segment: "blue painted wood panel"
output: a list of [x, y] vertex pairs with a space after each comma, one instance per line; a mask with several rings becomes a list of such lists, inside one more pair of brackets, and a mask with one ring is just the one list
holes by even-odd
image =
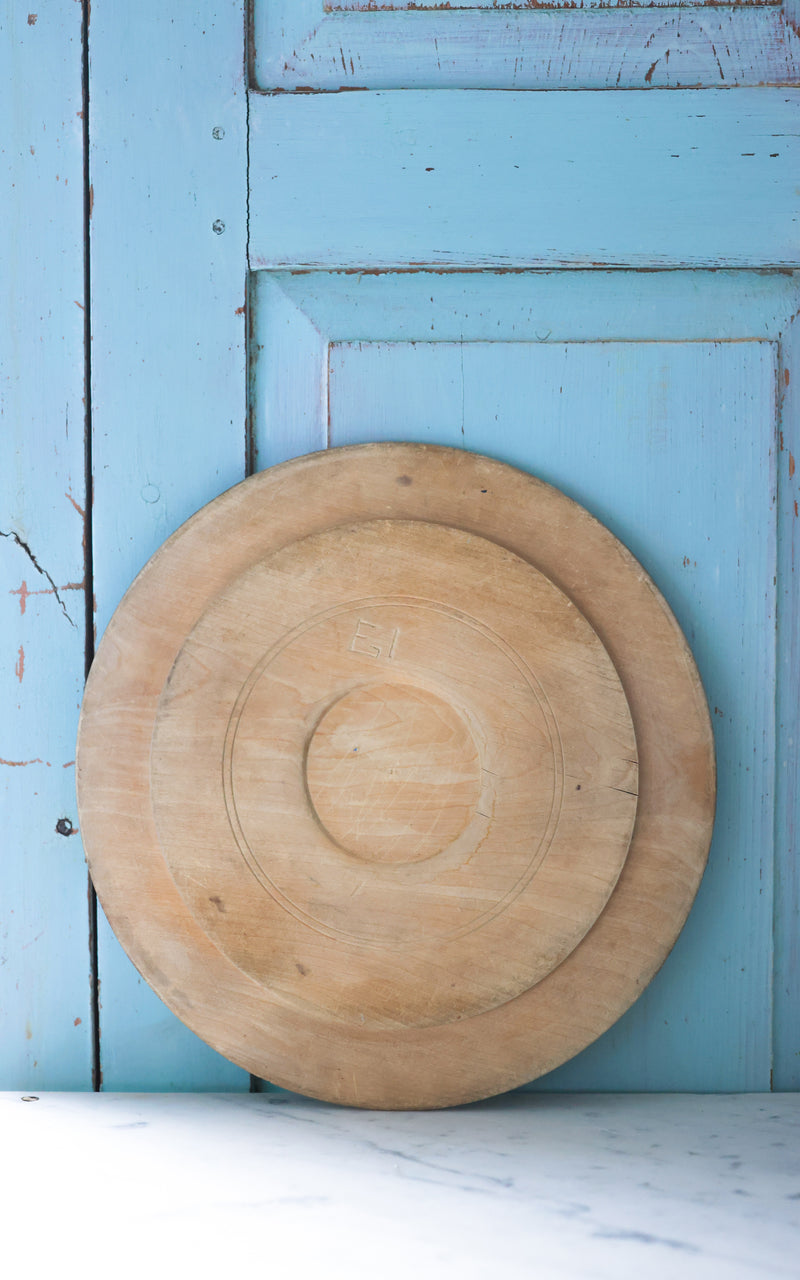
[[724, 93], [709, 91], [594, 93], [413, 92], [250, 95], [250, 259], [252, 267], [415, 268], [423, 265], [456, 267], [598, 266], [792, 266], [799, 250], [800, 91], [766, 88]]
[[74, 798], [74, 744], [84, 671], [85, 608], [84, 583], [83, 199], [80, 7], [71, 0], [49, 0], [33, 15], [11, 0], [2, 5], [0, 112], [3, 122], [3, 248], [0, 257], [0, 535], [0, 843], [0, 1089], [91, 1089], [92, 1047], [88, 889]]
[[[205, 3], [182, 15], [155, 0], [126, 9], [108, 0], [94, 0], [91, 21], [92, 332], [94, 563], [99, 634], [135, 573], [163, 541], [193, 511], [244, 476], [246, 453], [245, 297], [246, 293], [245, 99], [242, 12], [239, 0]], [[139, 977], [101, 914], [99, 926], [101, 1061], [104, 1089], [248, 1089], [248, 1075], [213, 1052], [182, 1025]]]
[[418, 88], [497, 88], [501, 89], [719, 87], [797, 82], [800, 69], [800, 41], [791, 5], [756, 4], [706, 5], [688, 0], [650, 0], [645, 4], [619, 4], [617, 0], [548, 0], [534, 5], [369, 4], [362, 0], [333, 5], [324, 0], [254, 0], [253, 38], [256, 82], [261, 89]]
[[[720, 771], [719, 813], [709, 870], [686, 929], [662, 972], [633, 1010], [598, 1043], [539, 1086], [548, 1088], [769, 1089], [773, 1064], [779, 1088], [798, 1045], [797, 965], [789, 954], [798, 902], [785, 889], [796, 862], [789, 832], [794, 800], [779, 801], [777, 835], [773, 840], [775, 777], [775, 594], [796, 614], [796, 593], [786, 555], [776, 567], [777, 542], [793, 534], [797, 485], [787, 452], [796, 419], [785, 399], [777, 421], [778, 386], [786, 392], [792, 318], [800, 304], [798, 284], [792, 277], [746, 273], [591, 273], [523, 274], [259, 275], [254, 284], [254, 425], [259, 463], [277, 461], [299, 445], [307, 449], [374, 439], [414, 438], [475, 448], [529, 469], [559, 485], [603, 519], [639, 556], [666, 594], [695, 650], [714, 713]], [[292, 414], [286, 393], [277, 413], [272, 402], [281, 367], [289, 385], [305, 385], [301, 411]], [[797, 723], [796, 666], [777, 707], [791, 734]], [[775, 900], [776, 956], [773, 970], [773, 863], [781, 893]], [[776, 520], [777, 491], [786, 493]]]

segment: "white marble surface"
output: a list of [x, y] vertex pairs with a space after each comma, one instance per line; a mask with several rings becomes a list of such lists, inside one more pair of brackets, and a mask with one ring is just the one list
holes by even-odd
[[263, 1276], [283, 1280], [310, 1277], [427, 1278], [559, 1279], [798, 1277], [800, 1270], [800, 1095], [516, 1095], [447, 1112], [393, 1113], [347, 1111], [284, 1094], [240, 1095], [41, 1094], [35, 1102], [8, 1092], [0, 1095], [4, 1274], [38, 1277], [71, 1272], [122, 1276]]

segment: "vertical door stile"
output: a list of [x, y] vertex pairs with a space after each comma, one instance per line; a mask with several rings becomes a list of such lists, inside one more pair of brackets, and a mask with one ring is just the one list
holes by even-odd
[[[94, 557], [98, 637], [137, 571], [168, 535], [204, 503], [245, 476], [247, 448], [245, 327], [246, 299], [246, 106], [242, 6], [239, 0], [194, 5], [190, 14], [153, 0], [131, 7], [93, 0], [89, 33], [91, 107]], [[249, 1089], [249, 1075], [212, 1051], [180, 1023], [137, 974], [100, 911], [98, 927], [101, 1065], [105, 1090]]]

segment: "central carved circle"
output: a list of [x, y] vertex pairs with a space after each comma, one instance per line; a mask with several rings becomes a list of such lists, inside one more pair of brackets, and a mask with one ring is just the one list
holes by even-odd
[[306, 759], [307, 788], [319, 821], [337, 846], [360, 858], [381, 863], [410, 863], [426, 859], [449, 847], [471, 821], [481, 792], [481, 765], [478, 749], [465, 722], [452, 706], [427, 690], [408, 685], [383, 683], [353, 690], [334, 703], [323, 716], [310, 741]]

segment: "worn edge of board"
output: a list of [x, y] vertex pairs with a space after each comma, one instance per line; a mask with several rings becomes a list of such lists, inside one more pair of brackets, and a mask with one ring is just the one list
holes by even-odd
[[394, 12], [360, 3], [335, 12], [321, 0], [253, 0], [251, 84], [264, 91], [283, 91], [411, 88], [452, 89], [475, 88], [532, 90], [709, 88], [796, 83], [800, 74], [800, 43], [793, 4], [675, 4], [673, 0], [651, 0], [647, 5], [620, 4], [615, 0], [589, 0], [575, 7], [546, 0], [532, 7], [506, 6], [487, 12], [431, 4], [426, 11], [399, 4]]

